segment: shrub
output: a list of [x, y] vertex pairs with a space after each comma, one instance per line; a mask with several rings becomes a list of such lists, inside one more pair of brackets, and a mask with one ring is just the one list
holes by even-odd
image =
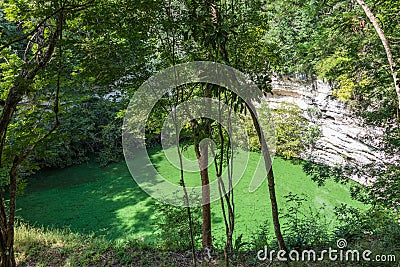
[[305, 136], [308, 129], [308, 123], [306, 119], [302, 116], [302, 111], [297, 105], [288, 103], [283, 103], [280, 107], [273, 111], [273, 117], [275, 125], [276, 131], [276, 153], [281, 156], [288, 159], [300, 157], [301, 152], [305, 151], [305, 143], [302, 138]]
[[[370, 250], [372, 254], [370, 258], [373, 259], [375, 255], [395, 255], [396, 259], [400, 259], [400, 226], [394, 211], [380, 206], [372, 206], [368, 211], [360, 211], [344, 204], [336, 208], [336, 213], [339, 223], [335, 231], [336, 239], [342, 238], [346, 239], [347, 243], [351, 244], [352, 249], [356, 249], [360, 251]], [[377, 266], [372, 262], [361, 262], [356, 266]], [[393, 262], [381, 262], [379, 266], [393, 266]]]
[[[177, 207], [158, 202], [154, 205], [156, 205], [158, 212], [155, 224], [157, 225], [158, 230], [158, 234], [160, 237], [162, 248], [170, 250], [182, 251], [191, 249], [191, 243], [189, 223], [188, 215], [186, 207]], [[201, 226], [201, 209], [198, 207], [191, 207], [192, 226], [195, 246], [201, 238], [202, 229]]]
[[[309, 147], [313, 147], [316, 140], [320, 137], [321, 133], [318, 125], [313, 123], [309, 123], [303, 115], [302, 111], [296, 104], [290, 103], [282, 103], [277, 109], [270, 111], [269, 108], [261, 106], [259, 109], [259, 115], [261, 123], [265, 125], [264, 134], [270, 144], [275, 143], [276, 154], [287, 159], [299, 158], [304, 151]], [[246, 126], [249, 138], [249, 144], [251, 151], [259, 151], [261, 148], [255, 129], [250, 118], [246, 116]], [[272, 129], [273, 126], [276, 129]]]
[[286, 238], [286, 244], [289, 249], [295, 249], [320, 248], [328, 244], [332, 237], [332, 235], [329, 230], [329, 223], [323, 211], [325, 208], [324, 206], [319, 209], [309, 206], [304, 208], [304, 202], [308, 199], [303, 195], [302, 197], [295, 194], [290, 193], [284, 197], [286, 200], [286, 209], [282, 216], [284, 219], [285, 223], [283, 227], [283, 233]]

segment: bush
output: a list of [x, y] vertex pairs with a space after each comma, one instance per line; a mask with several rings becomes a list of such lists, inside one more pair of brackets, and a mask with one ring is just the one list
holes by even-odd
[[[303, 115], [302, 111], [296, 104], [290, 103], [282, 103], [278, 108], [270, 112], [268, 108], [261, 107], [259, 110], [261, 123], [265, 124], [268, 129], [264, 129], [265, 138], [270, 141], [270, 144], [275, 143], [276, 154], [287, 159], [298, 158], [303, 154], [308, 147], [312, 147], [321, 134], [318, 124], [309, 123]], [[250, 117], [246, 117], [245, 121], [249, 139], [249, 143], [251, 151], [260, 151], [261, 147], [256, 133]], [[269, 128], [273, 126], [275, 127], [275, 131]]]
[[303, 138], [305, 136], [308, 129], [308, 123], [306, 119], [302, 116], [302, 111], [297, 105], [288, 103], [283, 103], [279, 108], [273, 111], [273, 117], [275, 125], [276, 131], [276, 153], [281, 156], [287, 159], [295, 158], [299, 158], [301, 153], [305, 151], [306, 147]]
[[318, 209], [309, 206], [305, 209], [304, 205], [305, 197], [301, 197], [296, 194], [289, 193], [289, 194], [283, 197], [286, 199], [286, 209], [282, 217], [285, 222], [283, 229], [283, 234], [286, 239], [286, 244], [289, 249], [296, 249], [298, 250], [312, 248], [321, 248], [328, 244], [332, 237], [332, 235], [329, 230], [329, 223], [326, 217], [322, 211], [325, 207]]
[[[162, 243], [161, 244], [162, 248], [172, 251], [180, 251], [189, 250], [191, 247], [191, 243], [189, 223], [188, 215], [186, 207], [177, 207], [158, 202], [155, 204], [158, 211], [159, 212], [156, 219], [156, 223], [158, 230], [158, 234]], [[194, 239], [196, 248], [201, 238], [202, 231], [201, 222], [201, 209], [198, 207], [191, 207], [192, 226]]]
[[[286, 208], [282, 213], [281, 219], [282, 225], [282, 233], [285, 239], [285, 243], [289, 250], [293, 249], [300, 250], [312, 248], [318, 249], [329, 245], [334, 235], [329, 229], [329, 223], [322, 210], [325, 208], [316, 209], [310, 206], [304, 208], [304, 203], [306, 200], [306, 195], [300, 196], [290, 193], [284, 197], [286, 200]], [[252, 242], [254, 249], [261, 249], [265, 246], [274, 249], [278, 249], [278, 245], [275, 240], [274, 233], [270, 231], [270, 224], [266, 221], [259, 229]]]
[[[339, 207], [336, 208], [336, 212], [339, 224], [335, 231], [336, 239], [343, 238], [350, 244], [352, 249], [356, 249], [360, 251], [370, 250], [372, 254], [370, 258], [373, 259], [375, 255], [395, 255], [396, 259], [400, 259], [400, 226], [395, 214], [392, 210], [378, 206], [375, 206], [366, 211], [360, 211], [343, 204]], [[356, 266], [378, 266], [371, 262], [361, 262]], [[393, 266], [393, 262], [381, 262], [379, 266]]]
[[63, 167], [88, 161], [93, 155], [101, 165], [106, 165], [107, 163], [119, 160], [122, 156], [122, 142], [121, 138], [122, 118], [116, 117], [117, 112], [123, 108], [123, 103], [115, 102], [100, 98], [93, 98], [69, 104], [63, 108], [60, 117], [60, 125], [55, 134], [45, 143], [37, 148], [35, 154], [35, 158], [41, 167]]

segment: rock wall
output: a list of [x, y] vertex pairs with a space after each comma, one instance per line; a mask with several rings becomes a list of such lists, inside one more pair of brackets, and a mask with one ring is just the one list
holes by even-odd
[[316, 143], [314, 148], [310, 151], [304, 157], [311, 155], [315, 161], [329, 165], [336, 165], [352, 167], [356, 171], [350, 175], [352, 179], [364, 184], [368, 183], [369, 176], [363, 171], [366, 164], [380, 165], [395, 161], [383, 153], [380, 146], [383, 142], [383, 129], [364, 125], [362, 119], [354, 116], [345, 103], [336, 99], [332, 95], [332, 89], [328, 84], [321, 81], [310, 82], [305, 80], [273, 77], [272, 82], [272, 94], [268, 94], [267, 99], [271, 108], [275, 108], [284, 102], [294, 103], [298, 105], [309, 122], [318, 124], [321, 131], [321, 137]]

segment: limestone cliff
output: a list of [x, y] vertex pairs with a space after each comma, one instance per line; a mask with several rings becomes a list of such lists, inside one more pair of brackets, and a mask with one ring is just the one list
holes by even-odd
[[304, 158], [311, 155], [316, 162], [332, 165], [348, 166], [356, 170], [351, 176], [351, 178], [363, 184], [368, 183], [369, 176], [363, 172], [365, 165], [371, 164], [376, 166], [395, 161], [395, 159], [384, 154], [381, 148], [383, 141], [383, 129], [376, 127], [366, 126], [361, 118], [357, 118], [350, 110], [344, 102], [336, 99], [332, 95], [332, 89], [327, 83], [320, 81], [308, 81], [297, 79], [282, 78], [272, 77], [272, 94], [268, 94], [267, 99], [271, 108], [275, 108], [284, 102], [296, 103], [303, 112], [308, 121], [312, 123], [318, 124], [321, 131], [321, 136], [312, 149], [303, 155]]

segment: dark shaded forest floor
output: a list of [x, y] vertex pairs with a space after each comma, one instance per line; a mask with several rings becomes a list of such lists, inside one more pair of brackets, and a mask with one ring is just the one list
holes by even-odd
[[[194, 266], [192, 260], [192, 255], [190, 251], [172, 251], [160, 250], [154, 247], [149, 246], [140, 240], [127, 242], [111, 242], [101, 237], [96, 237], [92, 235], [86, 235], [74, 233], [67, 229], [62, 230], [58, 229], [51, 230], [31, 227], [21, 223], [16, 230], [16, 255], [18, 266], [26, 267], [41, 266], [107, 266], [111, 267], [120, 266], [146, 267], [157, 266], [162, 266], [167, 267], [171, 266], [185, 267]], [[400, 266], [398, 262], [394, 263], [379, 264], [375, 263], [359, 262], [352, 262], [352, 263], [324, 261], [320, 262], [290, 262], [292, 263], [259, 261], [257, 258], [257, 252], [253, 251], [243, 251], [234, 254], [230, 262], [230, 266], [296, 266], [294, 267], [312, 266]], [[197, 261], [196, 266], [214, 266], [218, 267], [226, 266], [223, 252], [216, 250], [211, 253], [211, 259], [207, 258], [207, 253], [199, 251], [196, 252]]]

